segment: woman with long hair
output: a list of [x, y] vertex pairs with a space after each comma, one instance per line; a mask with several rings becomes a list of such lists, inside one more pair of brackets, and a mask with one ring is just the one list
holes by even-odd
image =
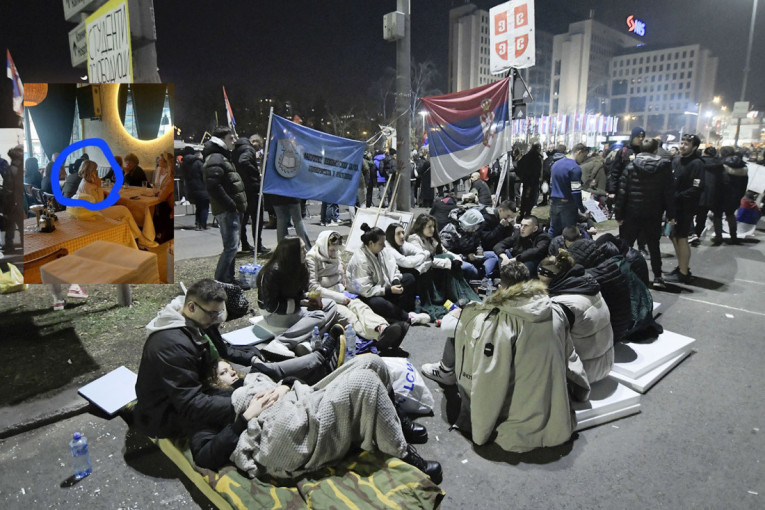
[[415, 286], [415, 277], [411, 274], [402, 274], [393, 259], [389, 259], [382, 254], [385, 244], [385, 233], [378, 227], [371, 227], [364, 222], [360, 228], [364, 232], [361, 237], [362, 247], [355, 252], [348, 265], [346, 275], [350, 289], [357, 294], [378, 314], [391, 321], [402, 321], [416, 324], [430, 322], [429, 314], [422, 313], [416, 314], [407, 312], [414, 310]]
[[[314, 327], [318, 327], [321, 334], [329, 330], [337, 317], [337, 308], [333, 299], [323, 299], [319, 293], [309, 293], [309, 273], [306, 263], [306, 253], [305, 244], [302, 239], [292, 236], [281, 239], [272, 256], [257, 275], [258, 305], [267, 325], [286, 330], [275, 338], [276, 346], [282, 344], [299, 355], [307, 354], [311, 349], [309, 340]], [[279, 352], [267, 347], [266, 352]]]
[[609, 310], [600, 293], [600, 286], [594, 278], [586, 273], [583, 267], [575, 262], [566, 249], [560, 249], [558, 254], [543, 259], [538, 267], [539, 280], [546, 284], [553, 304], [562, 310], [567, 320], [566, 327], [570, 332], [575, 350], [581, 360], [589, 382], [593, 383], [605, 378], [610, 372], [614, 363], [613, 333], [610, 322]]
[[[100, 202], [104, 200], [105, 194], [101, 185], [101, 180], [97, 174], [98, 167], [94, 161], [86, 160], [82, 164], [78, 173], [82, 179], [78, 187], [76, 196], [82, 198], [83, 194], [89, 196], [93, 202]], [[138, 246], [142, 249], [154, 248], [159, 245], [155, 241], [144, 236], [129, 210], [125, 206], [115, 205], [99, 210], [105, 216], [120, 221], [128, 225], [132, 234], [136, 239]]]

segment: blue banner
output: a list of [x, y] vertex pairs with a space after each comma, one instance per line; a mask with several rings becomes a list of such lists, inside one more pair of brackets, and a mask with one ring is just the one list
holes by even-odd
[[263, 192], [285, 196], [323, 201], [351, 206], [355, 205], [365, 147], [365, 142], [346, 139], [311, 129], [289, 121], [274, 114], [272, 121], [271, 136], [266, 166], [264, 173]]

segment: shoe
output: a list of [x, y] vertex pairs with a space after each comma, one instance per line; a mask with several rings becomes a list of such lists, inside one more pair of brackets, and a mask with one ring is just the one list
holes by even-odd
[[660, 277], [655, 277], [652, 283], [652, 287], [655, 289], [662, 290], [666, 289], [666, 283], [663, 277], [659, 276]]
[[668, 276], [665, 281], [667, 282], [689, 284], [695, 279], [692, 275], [690, 271], [688, 271], [688, 274], [683, 274], [678, 269], [677, 273], [673, 273]]
[[346, 347], [346, 340], [343, 327], [336, 323], [330, 330], [329, 334], [326, 339], [322, 341], [322, 344], [319, 350], [324, 357], [329, 372], [333, 371], [344, 363]]
[[380, 334], [377, 342], [379, 347], [383, 349], [393, 349], [399, 346], [403, 339], [405, 332], [399, 323], [395, 323], [387, 326]]
[[419, 324], [430, 324], [430, 318], [429, 314], [423, 312], [421, 313], [409, 313], [410, 320], [411, 325]]
[[741, 245], [742, 243], [743, 242], [739, 239], [734, 237], [732, 237], [728, 239], [727, 244], [732, 245]]
[[144, 237], [142, 237], [137, 239], [137, 243], [139, 248], [145, 250], [158, 247], [159, 245], [158, 243], [154, 241]]
[[310, 342], [305, 341], [298, 344], [295, 348], [295, 353], [297, 357], [308, 355], [312, 352]]
[[240, 244], [240, 250], [243, 252], [254, 252], [254, 247], [249, 244], [250, 243], [244, 242]]
[[723, 242], [721, 238], [717, 237], [716, 237], [712, 239], [712, 246], [720, 246], [722, 243]]
[[421, 374], [425, 377], [443, 385], [449, 386], [457, 384], [457, 379], [454, 370], [448, 371], [442, 366], [440, 362], [436, 362], [434, 363], [426, 363], [421, 366]]
[[688, 238], [688, 241], [691, 246], [699, 246], [701, 241], [700, 240], [699, 236], [695, 234], [694, 234]]
[[642, 249], [640, 250], [639, 250], [644, 259], [650, 259], [650, 255], [647, 250], [643, 249]]
[[328, 223], [327, 226], [334, 227], [340, 226], [343, 224], [338, 221], [332, 221]]
[[415, 467], [427, 475], [428, 475], [432, 482], [438, 485], [442, 482], [443, 475], [441, 466], [438, 462], [425, 460], [420, 456], [412, 445], [407, 445], [407, 454], [401, 459], [405, 462]]
[[203, 229], [203, 227], [198, 224], [196, 224], [194, 230], [197, 231], [202, 231]]
[[66, 303], [62, 300], [60, 301], [54, 301], [53, 308], [54, 311], [60, 311], [64, 310], [65, 304]]
[[269, 354], [271, 359], [282, 360], [295, 358], [296, 356], [294, 352], [288, 348], [285, 344], [278, 340], [273, 340], [261, 348], [259, 347], [261, 351]]
[[400, 420], [403, 433], [407, 443], [414, 444], [425, 444], [428, 439], [428, 433], [426, 427], [411, 420], [396, 404], [396, 409]]
[[88, 294], [77, 284], [72, 284], [69, 288], [67, 295], [68, 297], [75, 298], [84, 299], [88, 298]]
[[257, 253], [259, 254], [257, 255], [264, 255], [262, 256], [268, 255], [272, 253], [272, 250], [268, 248], [263, 246], [264, 245], [259, 245]]

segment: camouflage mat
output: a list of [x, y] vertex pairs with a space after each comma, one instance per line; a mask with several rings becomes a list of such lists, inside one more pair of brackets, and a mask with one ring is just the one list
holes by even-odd
[[187, 445], [160, 439], [158, 443], [162, 450], [218, 508], [247, 509], [385, 509], [438, 508], [445, 493], [427, 477], [424, 473], [396, 458], [388, 457], [381, 453], [363, 451], [350, 455], [338, 464], [307, 475], [298, 480], [279, 480], [269, 477], [250, 479], [233, 466], [228, 466], [216, 472], [195, 466]]

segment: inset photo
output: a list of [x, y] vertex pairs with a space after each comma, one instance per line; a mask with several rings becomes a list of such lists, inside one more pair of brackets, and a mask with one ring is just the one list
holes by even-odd
[[67, 284], [153, 284], [173, 282], [175, 175], [175, 159], [173, 155], [173, 84], [60, 84], [24, 83], [24, 159], [26, 166], [23, 197], [28, 210], [23, 225], [24, 242], [23, 269], [25, 283]]

